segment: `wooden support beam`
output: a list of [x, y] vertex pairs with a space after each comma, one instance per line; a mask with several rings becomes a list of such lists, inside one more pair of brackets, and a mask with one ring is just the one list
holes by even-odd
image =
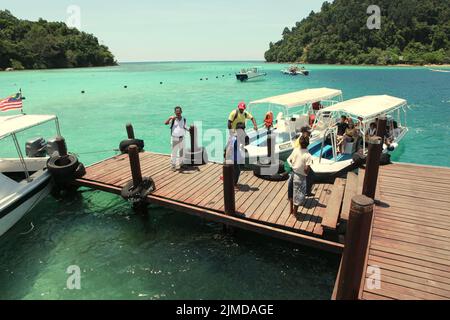
[[142, 184], [143, 181], [142, 176], [140, 164], [139, 153], [137, 145], [133, 145], [129, 147], [129, 158], [133, 181], [133, 185], [136, 187]]
[[367, 251], [368, 247], [374, 207], [374, 200], [363, 195], [357, 195], [352, 200], [348, 225], [341, 268], [340, 270], [336, 295], [336, 300], [357, 300], [359, 296], [361, 282], [364, 272]]
[[332, 188], [330, 199], [329, 199], [322, 222], [322, 227], [325, 229], [336, 230], [337, 225], [341, 208], [345, 187], [345, 180], [341, 178], [337, 178]]
[[223, 179], [224, 205], [224, 209], [226, 214], [231, 215], [235, 214], [236, 210], [235, 201], [234, 176], [234, 164], [225, 164], [223, 167]]
[[383, 143], [382, 138], [378, 137], [373, 137], [369, 140], [368, 153], [366, 163], [366, 167], [363, 188], [362, 193], [368, 197], [374, 200], [376, 191], [379, 170], [380, 162], [380, 158], [382, 150]]
[[131, 123], [128, 123], [126, 126], [126, 128], [128, 139], [135, 139], [135, 136], [133, 127]]
[[342, 207], [340, 218], [340, 220], [345, 222], [348, 221], [350, 212], [351, 201], [354, 196], [357, 195], [358, 181], [358, 175], [353, 172], [348, 172], [347, 177]]

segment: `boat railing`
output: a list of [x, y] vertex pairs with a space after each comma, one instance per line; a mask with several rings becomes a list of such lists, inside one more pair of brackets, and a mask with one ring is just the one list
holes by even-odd
[[324, 134], [321, 146], [321, 148], [319, 160], [319, 164], [320, 164], [323, 157], [323, 152], [327, 138], [330, 135], [332, 147], [333, 156], [335, 163], [337, 160], [337, 128], [338, 127], [335, 126], [327, 128]]

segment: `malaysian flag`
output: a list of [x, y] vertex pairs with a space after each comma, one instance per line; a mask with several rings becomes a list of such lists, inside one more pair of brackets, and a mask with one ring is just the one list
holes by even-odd
[[7, 98], [0, 100], [0, 111], [2, 112], [14, 109], [22, 109], [23, 105], [22, 101], [22, 97], [21, 93], [17, 93], [17, 94], [11, 96]]

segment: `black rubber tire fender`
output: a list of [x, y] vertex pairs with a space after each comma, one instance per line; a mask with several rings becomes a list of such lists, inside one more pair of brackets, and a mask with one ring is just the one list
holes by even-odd
[[77, 169], [79, 165], [79, 161], [75, 155], [70, 154], [64, 157], [58, 156], [54, 156], [50, 158], [47, 162], [47, 169], [51, 175], [59, 181], [68, 181], [72, 179], [74, 174]]
[[[258, 176], [262, 176], [261, 172], [262, 172], [263, 169], [269, 168], [273, 165], [267, 164], [256, 164], [253, 170], [255, 175]], [[279, 159], [278, 165], [278, 169], [277, 174], [281, 174], [285, 172], [284, 163], [284, 161], [280, 160]]]
[[128, 149], [131, 145], [135, 145], [138, 147], [138, 151], [140, 152], [144, 150], [145, 145], [144, 141], [140, 139], [127, 139], [120, 142], [119, 149], [123, 154], [128, 153]]
[[83, 163], [79, 163], [79, 164], [76, 170], [75, 169], [74, 177], [75, 179], [79, 179], [83, 177], [86, 173], [86, 169]]
[[279, 173], [271, 176], [259, 175], [255, 174], [255, 176], [261, 179], [269, 181], [277, 181], [275, 182], [282, 181], [287, 181], [289, 178], [289, 174], [286, 172], [282, 172], [284, 173]]
[[121, 191], [121, 195], [125, 200], [134, 199], [139, 199], [137, 198], [143, 199], [149, 194], [155, 191], [156, 190], [156, 186], [153, 179], [152, 178], [144, 177], [143, 179], [143, 183], [135, 188], [133, 181], [129, 181], [122, 189]]

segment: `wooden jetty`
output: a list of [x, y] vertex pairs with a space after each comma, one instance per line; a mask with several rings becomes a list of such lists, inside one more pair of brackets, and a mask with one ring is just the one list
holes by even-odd
[[[373, 299], [450, 299], [450, 199], [448, 195], [450, 186], [450, 168], [443, 168], [404, 164], [396, 164], [380, 167], [381, 139], [377, 137], [369, 141], [367, 161], [364, 169], [359, 169], [359, 173], [350, 172], [345, 179], [339, 178], [332, 184], [316, 184], [312, 190], [314, 195], [307, 200], [297, 215], [290, 215], [287, 194], [288, 182], [276, 182], [260, 179], [251, 172], [245, 171], [241, 174], [239, 191], [235, 191], [232, 181], [232, 165], [209, 163], [188, 171], [173, 172], [167, 155], [148, 152], [139, 153], [136, 146], [130, 147], [129, 154], [118, 155], [89, 166], [84, 177], [74, 180], [74, 184], [120, 195], [125, 185], [132, 179], [134, 185], [142, 184], [142, 176], [153, 178], [157, 189], [144, 197], [145, 203], [152, 203], [220, 223], [331, 252], [343, 254], [332, 298], [340, 300]], [[134, 136], [132, 129], [127, 127], [130, 137]]]
[[[363, 233], [367, 233], [367, 245], [360, 250], [344, 252], [339, 273], [343, 272], [343, 265], [346, 255], [351, 256], [352, 266], [358, 265], [360, 260], [362, 266], [361, 270], [354, 269], [349, 272], [356, 274], [355, 287], [350, 289], [354, 294], [353, 298], [369, 300], [417, 300], [428, 299], [433, 300], [450, 299], [450, 199], [449, 195], [450, 185], [450, 168], [403, 164], [395, 164], [379, 168], [378, 191], [371, 221]], [[340, 285], [338, 276], [333, 297], [338, 299], [337, 292]]]
[[[332, 198], [333, 184], [319, 184], [314, 186], [313, 191], [314, 197], [309, 198], [296, 216], [289, 214], [289, 203], [287, 197], [287, 182], [276, 182], [264, 180], [254, 176], [252, 171], [243, 171], [240, 178], [241, 190], [235, 193], [236, 214], [230, 215], [225, 213], [224, 183], [220, 178], [223, 174], [223, 164], [209, 163], [203, 166], [199, 166], [196, 170], [173, 172], [170, 165], [170, 156], [148, 152], [143, 152], [139, 154], [142, 176], [151, 177], [155, 182], [157, 190], [147, 197], [147, 202], [156, 204], [214, 221], [302, 244], [338, 253], [342, 252], [343, 245], [327, 236], [321, 221], [326, 220], [326, 228], [332, 226], [333, 217], [326, 216], [331, 213], [326, 206]], [[112, 157], [88, 167], [83, 178], [75, 180], [75, 184], [120, 195], [122, 189], [132, 176], [128, 154]], [[339, 203], [333, 205], [340, 208], [342, 199], [337, 199]], [[337, 219], [336, 215], [334, 229], [336, 230]]]

